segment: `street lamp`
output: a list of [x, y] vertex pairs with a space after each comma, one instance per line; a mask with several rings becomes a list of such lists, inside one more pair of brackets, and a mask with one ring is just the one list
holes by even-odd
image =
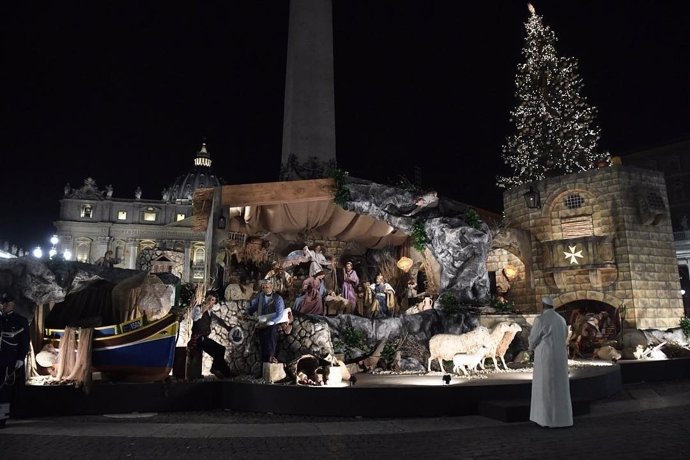
[[530, 186], [528, 191], [523, 195], [526, 202], [527, 207], [533, 209], [537, 209], [541, 207], [539, 191]]
[[48, 254], [49, 254], [49, 258], [52, 259], [57, 255], [57, 249], [56, 247], [59, 241], [59, 239], [57, 235], [53, 235], [50, 239], [51, 247]]
[[71, 260], [72, 256], [72, 254], [70, 250], [68, 249], [66, 249], [63, 253], [64, 260]]
[[33, 249], [32, 254], [35, 258], [39, 259], [43, 256], [43, 252], [39, 245], [37, 247]]

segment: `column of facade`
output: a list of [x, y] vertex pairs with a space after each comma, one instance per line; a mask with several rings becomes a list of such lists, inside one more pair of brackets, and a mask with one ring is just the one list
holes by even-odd
[[124, 262], [125, 268], [132, 269], [136, 269], [136, 259], [138, 255], [137, 250], [137, 240], [133, 238], [128, 238], [126, 241], [124, 258]]
[[191, 267], [193, 262], [192, 259], [192, 245], [195, 243], [190, 241], [185, 245], [184, 250], [184, 260], [182, 274], [182, 282], [189, 283], [191, 279]]
[[71, 255], [71, 260], [76, 260], [76, 248], [74, 247], [74, 243], [72, 235], [59, 235], [59, 241], [57, 246], [58, 256], [64, 256], [65, 251], [69, 251]]
[[106, 251], [110, 249], [110, 243], [112, 239], [110, 236], [100, 236], [95, 239], [90, 252], [90, 263], [93, 263], [101, 257], [103, 257]]

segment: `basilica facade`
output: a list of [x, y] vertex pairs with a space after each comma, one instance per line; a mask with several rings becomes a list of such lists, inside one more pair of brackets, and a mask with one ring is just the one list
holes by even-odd
[[203, 144], [194, 157], [193, 165], [187, 174], [177, 177], [170, 186], [162, 191], [161, 199], [144, 199], [138, 187], [133, 198], [117, 197], [111, 184], [101, 189], [92, 178], [85, 179], [81, 187], [73, 188], [66, 184], [60, 204], [59, 220], [54, 222], [59, 240], [58, 254], [71, 254], [71, 258], [81, 262], [94, 263], [108, 251], [112, 251], [116, 262], [115, 267], [160, 272], [170, 272], [181, 278], [183, 282], [203, 282], [205, 278], [206, 254], [203, 232], [194, 231], [192, 227], [192, 198], [195, 190], [223, 185], [212, 169], [212, 161], [207, 146]]

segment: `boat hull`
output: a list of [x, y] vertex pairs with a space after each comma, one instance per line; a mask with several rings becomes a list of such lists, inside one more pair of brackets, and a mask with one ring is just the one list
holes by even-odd
[[[141, 319], [131, 321], [117, 325], [100, 328], [95, 332], [92, 347], [92, 368], [113, 380], [138, 381], [152, 381], [165, 379], [171, 372], [174, 360], [175, 348], [179, 328], [179, 324], [175, 316], [171, 314], [147, 324]], [[51, 329], [46, 331], [47, 338], [57, 348], [65, 330]]]

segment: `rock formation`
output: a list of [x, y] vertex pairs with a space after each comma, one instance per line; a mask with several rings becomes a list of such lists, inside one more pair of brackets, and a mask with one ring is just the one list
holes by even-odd
[[393, 227], [412, 235], [415, 222], [419, 220], [423, 222], [428, 241], [428, 246], [442, 268], [441, 279], [441, 290], [454, 292], [462, 302], [483, 301], [488, 300], [490, 285], [486, 264], [486, 258], [491, 246], [491, 233], [486, 223], [480, 222], [474, 226], [470, 225], [467, 217], [470, 207], [454, 201], [443, 198], [433, 200], [425, 199], [431, 193], [420, 196], [404, 189], [379, 184], [369, 181], [348, 177], [346, 186], [350, 193], [350, 199], [343, 205], [344, 209], [385, 221]]

